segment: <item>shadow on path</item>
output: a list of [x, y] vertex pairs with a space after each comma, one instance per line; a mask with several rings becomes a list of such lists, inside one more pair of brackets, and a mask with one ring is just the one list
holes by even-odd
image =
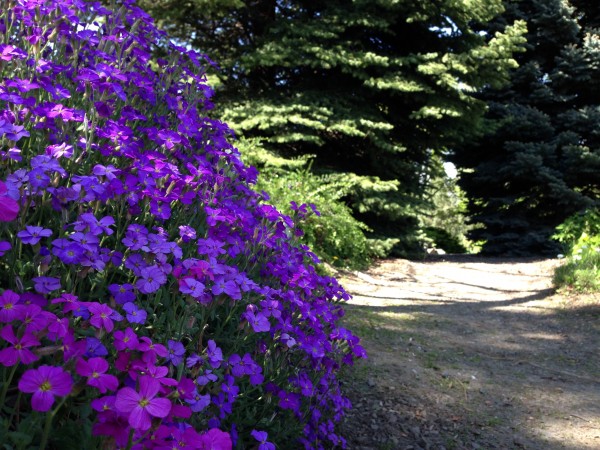
[[[389, 410], [378, 419], [385, 425], [391, 410], [405, 415], [396, 424], [396, 435], [391, 427], [380, 425], [389, 434], [386, 441], [393, 448], [410, 448], [411, 439], [423, 448], [491, 449], [506, 448], [588, 450], [600, 448], [600, 307], [560, 308], [549, 284], [548, 275], [534, 272], [536, 261], [516, 262], [494, 262], [473, 268], [463, 261], [458, 268], [447, 262], [411, 263], [414, 281], [403, 281], [385, 265], [379, 266], [365, 278], [375, 280], [375, 284], [354, 277], [342, 282], [354, 297], [346, 307], [348, 327], [361, 337], [371, 359], [357, 370], [366, 383], [358, 402], [368, 404], [364, 396], [375, 395]], [[370, 447], [363, 442], [356, 448], [389, 448], [381, 445]], [[404, 261], [399, 269], [407, 269]]]

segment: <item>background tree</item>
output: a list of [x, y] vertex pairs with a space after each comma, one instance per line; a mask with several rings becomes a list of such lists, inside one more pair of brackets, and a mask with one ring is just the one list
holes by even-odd
[[486, 119], [493, 131], [480, 139], [468, 142], [455, 148], [454, 161], [462, 170], [461, 185], [469, 198], [469, 211], [476, 222], [483, 223], [484, 227], [472, 231], [471, 238], [487, 240], [482, 251], [495, 254], [554, 254], [559, 250], [550, 238], [556, 226], [573, 213], [598, 203], [600, 176], [600, 78], [597, 73], [600, 68], [599, 7], [596, 2], [553, 0], [517, 0], [508, 2], [506, 12], [493, 25], [499, 29], [516, 20], [526, 20], [528, 25], [526, 52], [516, 56], [520, 67], [511, 73], [511, 84], [501, 89], [490, 87], [480, 97], [490, 104]]
[[321, 173], [346, 171], [366, 178], [345, 199], [358, 217], [369, 225], [375, 236], [400, 237], [399, 252], [415, 249], [420, 210], [427, 209], [424, 196], [432, 171], [438, 170], [436, 158], [451, 148], [470, 139], [480, 131], [485, 104], [472, 95], [483, 85], [498, 86], [507, 79], [508, 69], [516, 66], [512, 56], [522, 41], [523, 23], [507, 23], [494, 34], [481, 32], [487, 22], [503, 11], [502, 0], [443, 1], [335, 0], [196, 0], [185, 2], [174, 0], [144, 0], [140, 3], [174, 36], [208, 54], [219, 64], [217, 93], [219, 109], [215, 113], [238, 133], [248, 138], [261, 138], [265, 148], [285, 157], [315, 154], [313, 170]]

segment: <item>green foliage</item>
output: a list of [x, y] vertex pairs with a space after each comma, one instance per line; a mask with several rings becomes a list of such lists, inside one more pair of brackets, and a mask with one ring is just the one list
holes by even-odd
[[581, 293], [590, 292], [596, 292], [600, 291], [600, 236], [589, 236], [585, 235], [579, 240], [575, 246], [573, 254], [569, 255], [565, 264], [556, 269], [553, 280], [555, 285], [560, 288], [569, 288]]
[[[421, 249], [420, 214], [426, 207], [426, 175], [436, 161], [432, 158], [481, 133], [485, 104], [474, 95], [483, 86], [498, 86], [507, 81], [510, 68], [517, 67], [513, 55], [523, 43], [524, 22], [505, 23], [503, 27], [487, 34], [487, 22], [504, 10], [502, 0], [477, 0], [458, 2], [454, 0], [396, 1], [271, 1], [198, 0], [186, 3], [174, 0], [141, 0], [140, 5], [182, 42], [202, 51], [218, 62], [220, 67], [209, 75], [216, 89], [216, 116], [226, 121], [241, 137], [261, 139], [266, 149], [287, 158], [311, 155], [315, 175], [342, 173], [345, 181], [319, 178], [327, 184], [345, 183], [352, 187], [345, 198], [354, 216], [373, 230], [369, 237], [377, 239], [377, 251], [410, 254]], [[396, 181], [396, 189], [389, 189], [387, 184]]]
[[600, 235], [600, 209], [589, 209], [581, 213], [576, 214], [568, 218], [560, 225], [556, 229], [556, 233], [551, 237], [564, 245], [566, 253], [572, 253], [582, 238], [590, 236]]
[[[261, 147], [257, 140], [239, 142], [246, 163], [260, 168], [261, 172], [256, 186], [256, 190], [267, 192], [275, 206], [298, 222], [304, 233], [300, 241], [307, 245], [324, 261], [339, 267], [360, 268], [367, 266], [371, 256], [379, 256], [371, 251], [365, 232], [369, 231], [368, 227], [353, 217], [351, 210], [344, 200], [349, 194], [360, 186], [364, 188], [372, 183], [381, 188], [380, 184], [353, 174], [336, 173], [325, 175], [317, 175], [311, 172], [312, 161], [309, 155], [293, 159], [283, 158], [275, 155]], [[312, 206], [298, 206], [302, 201]], [[388, 183], [390, 188], [394, 187], [394, 183]]]
[[489, 254], [521, 255], [540, 254], [554, 255], [558, 252], [557, 244], [551, 238], [555, 228], [574, 213], [597, 205], [600, 192], [600, 134], [600, 80], [597, 76], [600, 54], [597, 31], [600, 24], [597, 2], [554, 0], [516, 0], [507, 3], [507, 11], [490, 26], [500, 29], [516, 20], [526, 20], [528, 29], [526, 51], [516, 57], [520, 67], [511, 73], [511, 83], [502, 89], [490, 87], [480, 97], [490, 105], [485, 119], [488, 131], [484, 136], [454, 148], [453, 162], [462, 169], [461, 185], [469, 198], [469, 213], [475, 222], [484, 226], [469, 233], [471, 238], [486, 241], [482, 251]]
[[591, 209], [583, 213], [572, 216], [557, 228], [557, 233], [552, 237], [564, 245], [566, 249], [566, 263], [557, 268], [554, 275], [554, 284], [558, 287], [569, 288], [579, 292], [595, 292], [600, 291], [600, 209]]
[[466, 210], [467, 202], [464, 192], [460, 189], [456, 175], [446, 173], [442, 160], [438, 157], [438, 163], [435, 170], [432, 170], [427, 184], [426, 197], [429, 206], [421, 212], [421, 226], [425, 235], [424, 243], [427, 247], [440, 248], [449, 253], [464, 253], [475, 250], [472, 243], [465, 236], [473, 226], [467, 224]]

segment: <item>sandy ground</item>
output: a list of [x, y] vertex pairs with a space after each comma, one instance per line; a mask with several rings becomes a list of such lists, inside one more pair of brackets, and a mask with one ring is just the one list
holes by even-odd
[[343, 427], [350, 449], [549, 449], [585, 450], [600, 449], [600, 303], [593, 298], [569, 298], [554, 293], [550, 280], [558, 260], [488, 259], [465, 256], [448, 256], [422, 262], [399, 260], [383, 261], [367, 272], [339, 274], [342, 284], [353, 296], [347, 307], [346, 325], [360, 336], [369, 355], [368, 361], [359, 363], [346, 377], [346, 392], [355, 405]]

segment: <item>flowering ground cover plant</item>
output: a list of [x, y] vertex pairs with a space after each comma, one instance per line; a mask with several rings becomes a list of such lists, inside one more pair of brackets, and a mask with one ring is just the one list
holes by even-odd
[[[350, 405], [338, 389], [337, 372], [365, 354], [356, 337], [337, 323], [343, 312], [339, 302], [348, 297], [335, 279], [318, 275], [315, 256], [296, 240], [301, 233], [292, 218], [284, 216], [250, 189], [257, 171], [242, 165], [226, 125], [205, 117], [211, 106], [211, 89], [205, 84], [204, 67], [212, 62], [203, 55], [175, 46], [131, 0], [115, 4], [111, 11], [98, 3], [79, 0], [0, 0], [0, 8], [0, 432], [0, 446], [9, 449], [46, 448], [112, 448], [129, 449], [330, 448], [345, 445], [335, 426]], [[150, 56], [157, 45], [168, 50], [168, 59], [155, 60]], [[308, 208], [298, 206], [295, 219], [302, 219]]]

